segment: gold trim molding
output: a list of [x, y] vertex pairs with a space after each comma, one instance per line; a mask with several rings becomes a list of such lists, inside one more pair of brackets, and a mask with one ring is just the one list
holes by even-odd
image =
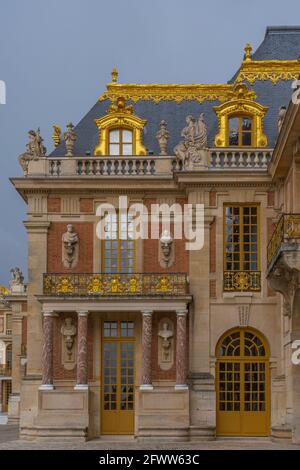
[[213, 107], [217, 115], [219, 131], [215, 138], [215, 143], [216, 147], [228, 147], [228, 119], [233, 116], [244, 114], [250, 116], [253, 120], [253, 124], [252, 147], [257, 147], [261, 148], [267, 146], [267, 138], [263, 131], [263, 121], [268, 108], [254, 101], [256, 97], [254, 91], [248, 89], [244, 83], [235, 84], [230, 100], [218, 106]]
[[257, 79], [258, 80], [264, 81], [269, 80], [275, 85], [279, 80], [295, 80], [299, 78], [300, 72], [300, 62], [297, 60], [270, 60], [254, 61], [248, 58], [248, 59], [243, 61], [240, 70], [236, 79], [236, 82], [241, 82], [246, 80], [250, 83], [254, 83]]
[[94, 155], [108, 155], [109, 151], [108, 147], [109, 143], [109, 131], [114, 128], [129, 128], [133, 133], [133, 155], [138, 155], [140, 156], [148, 154], [142, 140], [143, 130], [147, 121], [140, 118], [133, 114], [133, 106], [126, 106], [125, 98], [121, 96], [118, 96], [106, 111], [107, 115], [95, 120], [95, 122], [98, 128], [99, 140], [97, 145], [94, 150]]
[[121, 96], [126, 100], [132, 100], [134, 103], [140, 100], [150, 100], [158, 103], [163, 100], [168, 101], [174, 100], [177, 104], [187, 100], [189, 101], [194, 100], [200, 103], [204, 102], [206, 100], [213, 101], [217, 100], [221, 102], [228, 100], [228, 97], [233, 88], [233, 84], [123, 84], [112, 82], [107, 84], [107, 90], [99, 97], [99, 101], [109, 100], [114, 101]]

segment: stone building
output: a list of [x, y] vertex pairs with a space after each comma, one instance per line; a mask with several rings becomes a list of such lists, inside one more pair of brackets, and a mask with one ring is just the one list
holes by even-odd
[[[83, 439], [106, 435], [130, 434], [140, 439], [196, 440], [227, 436], [271, 436], [300, 442], [300, 367], [292, 363], [293, 341], [300, 339], [298, 295], [299, 276], [298, 239], [300, 235], [297, 176], [299, 161], [299, 110], [296, 104], [289, 104], [293, 94], [292, 84], [300, 75], [300, 27], [269, 27], [261, 44], [255, 53], [247, 43], [240, 68], [226, 84], [119, 84], [116, 68], [105, 91], [76, 127], [70, 123], [62, 134], [59, 125], [54, 126], [54, 152], [46, 153], [39, 131], [30, 131], [26, 151], [19, 158], [24, 175], [10, 180], [27, 205], [28, 261], [28, 291], [12, 294], [7, 298], [15, 312], [16, 351], [21, 348], [21, 335], [26, 336], [26, 372], [18, 361], [11, 415], [19, 419], [21, 438], [66, 438]], [[176, 237], [177, 218], [172, 215], [169, 229], [159, 220], [160, 235], [134, 239], [137, 229], [133, 215], [119, 207], [119, 196], [126, 196], [128, 203], [144, 214], [163, 204], [183, 209], [190, 203], [188, 222], [193, 228], [204, 206], [204, 244], [200, 250], [187, 250], [187, 237]], [[98, 233], [99, 220], [104, 220], [102, 237]], [[18, 321], [26, 317], [26, 334]], [[99, 210], [105, 203], [107, 207], [100, 218]], [[119, 208], [115, 214], [108, 211], [111, 206]]]
[[9, 290], [3, 286], [0, 286], [0, 413], [6, 413], [8, 409], [8, 402], [11, 391], [11, 382], [12, 360], [12, 333], [11, 320], [12, 320], [10, 307], [5, 300], [5, 296], [9, 293]]

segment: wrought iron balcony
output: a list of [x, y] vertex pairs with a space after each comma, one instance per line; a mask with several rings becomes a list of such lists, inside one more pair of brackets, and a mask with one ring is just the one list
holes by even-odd
[[2, 376], [3, 378], [3, 376], [7, 377], [11, 376], [11, 366], [7, 364], [0, 364], [0, 376]]
[[224, 271], [223, 278], [223, 289], [225, 292], [244, 291], [244, 292], [249, 291], [261, 291], [261, 271]]
[[267, 251], [267, 255], [268, 269], [272, 263], [273, 264], [279, 253], [281, 249], [284, 244], [288, 244], [292, 246], [299, 243], [300, 245], [300, 214], [283, 214], [280, 218], [278, 222], [271, 238], [268, 244]]
[[145, 273], [128, 273], [108, 274], [104, 273], [94, 274], [90, 273], [74, 274], [57, 274], [44, 274], [43, 283], [43, 291], [45, 295], [56, 296], [101, 296], [105, 297], [118, 296], [178, 296], [188, 294], [188, 282], [186, 274], [174, 273], [163, 274]]

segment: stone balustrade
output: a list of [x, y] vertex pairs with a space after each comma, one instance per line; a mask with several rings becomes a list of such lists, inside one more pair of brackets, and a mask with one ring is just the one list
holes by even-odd
[[[172, 177], [173, 172], [180, 172], [185, 171], [181, 162], [176, 160], [174, 156], [150, 156], [109, 156], [93, 157], [87, 156], [65, 157], [45, 157], [29, 161], [24, 170], [24, 176], [31, 177], [47, 176], [52, 177], [150, 177]], [[209, 166], [194, 171], [212, 171], [228, 169], [233, 169], [239, 171], [251, 170], [260, 171], [266, 171], [272, 156], [272, 149], [244, 149], [222, 148], [211, 148], [209, 151]]]

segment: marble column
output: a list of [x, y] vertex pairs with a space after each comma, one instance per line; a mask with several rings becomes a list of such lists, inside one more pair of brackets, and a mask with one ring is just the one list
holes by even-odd
[[42, 357], [42, 385], [38, 388], [41, 390], [51, 390], [54, 388], [53, 383], [53, 340], [54, 322], [54, 318], [55, 314], [51, 311], [43, 311], [43, 334]]
[[176, 353], [176, 382], [175, 389], [188, 389], [186, 382], [187, 374], [187, 329], [186, 325], [187, 321], [187, 310], [176, 310], [177, 320], [177, 330]]
[[88, 311], [78, 311], [78, 326], [77, 349], [77, 382], [74, 388], [76, 390], [88, 390], [88, 342], [87, 338], [88, 332]]
[[149, 310], [143, 310], [142, 313], [142, 384], [139, 389], [146, 390], [153, 390], [152, 381], [152, 317], [153, 311]]

